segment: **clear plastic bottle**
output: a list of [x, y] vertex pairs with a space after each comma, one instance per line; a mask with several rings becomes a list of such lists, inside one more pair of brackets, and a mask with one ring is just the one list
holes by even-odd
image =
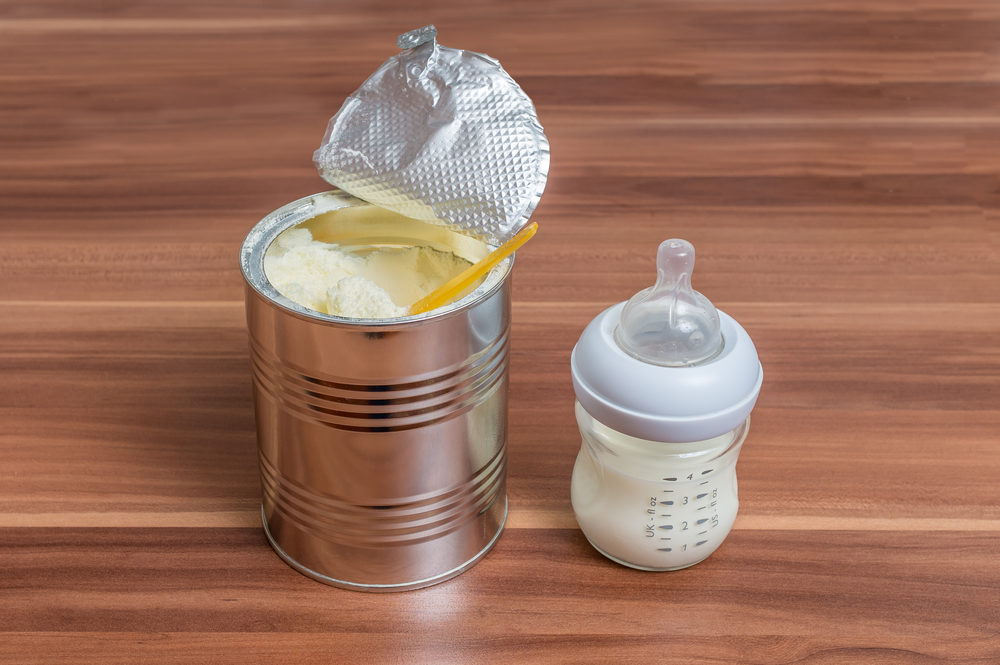
[[571, 479], [572, 504], [580, 527], [592, 545], [611, 560], [642, 570], [675, 570], [699, 563], [719, 547], [732, 527], [738, 510], [736, 461], [749, 427], [749, 417], [764, 377], [753, 343], [743, 328], [690, 286], [695, 249], [684, 240], [662, 242], [658, 252], [658, 283], [601, 313], [585, 330], [573, 352], [572, 364], [577, 420], [583, 439]]

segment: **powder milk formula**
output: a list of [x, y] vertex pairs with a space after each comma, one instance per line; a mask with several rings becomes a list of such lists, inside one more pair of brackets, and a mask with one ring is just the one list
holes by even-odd
[[451, 253], [428, 247], [392, 247], [359, 249], [315, 240], [308, 228], [292, 228], [281, 234], [270, 247], [264, 258], [264, 268], [267, 278], [282, 295], [305, 307], [322, 313], [351, 318], [380, 319], [405, 316], [410, 305], [434, 290], [469, 266], [470, 262]]

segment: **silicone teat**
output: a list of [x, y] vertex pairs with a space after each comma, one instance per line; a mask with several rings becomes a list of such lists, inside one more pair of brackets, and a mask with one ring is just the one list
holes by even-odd
[[660, 244], [657, 254], [657, 280], [655, 285], [634, 295], [623, 308], [620, 323], [615, 332], [615, 338], [621, 348], [633, 357], [648, 363], [667, 366], [688, 366], [709, 360], [722, 350], [723, 342], [719, 317], [716, 308], [707, 298], [692, 288], [691, 279], [695, 257], [694, 245], [682, 239], [669, 239]]

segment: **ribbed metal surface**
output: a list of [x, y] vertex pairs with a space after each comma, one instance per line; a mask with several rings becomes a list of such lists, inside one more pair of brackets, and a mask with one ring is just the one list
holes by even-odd
[[255, 387], [266, 392], [289, 409], [330, 427], [358, 431], [392, 431], [425, 426], [443, 418], [450, 418], [475, 407], [507, 373], [508, 337], [505, 329], [503, 334], [488, 347], [469, 359], [466, 365], [447, 370], [439, 376], [412, 382], [391, 384], [351, 383], [349, 378], [329, 375], [318, 377], [283, 366], [273, 351], [262, 346], [251, 337], [250, 349]]
[[269, 243], [276, 233], [310, 213], [298, 201], [266, 218], [248, 237], [243, 266], [247, 281], [246, 298], [265, 530], [276, 552], [297, 570], [328, 584], [373, 591], [404, 590], [443, 581], [467, 568], [493, 545], [505, 521], [506, 423], [510, 308], [508, 263], [473, 295], [438, 315], [384, 322], [353, 322], [291, 308], [270, 290], [262, 274], [260, 243]]
[[263, 491], [267, 502], [273, 504], [275, 512], [326, 541], [355, 546], [404, 546], [433, 540], [461, 528], [496, 501], [503, 489], [505, 468], [505, 449], [501, 449], [497, 455], [468, 482], [456, 487], [444, 489], [440, 494], [423, 497], [408, 497], [405, 503], [397, 504], [383, 503], [361, 506], [301, 485], [281, 475], [279, 469], [261, 455], [260, 461]]

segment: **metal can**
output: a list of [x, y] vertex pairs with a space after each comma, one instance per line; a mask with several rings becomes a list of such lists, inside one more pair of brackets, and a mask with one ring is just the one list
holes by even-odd
[[435, 224], [402, 225], [384, 212], [336, 190], [297, 200], [269, 214], [252, 229], [242, 246], [241, 266], [244, 277], [262, 496], [262, 520], [267, 537], [277, 554], [297, 571], [329, 585], [369, 591], [396, 591], [420, 588], [446, 580], [469, 568], [497, 542], [508, 512], [505, 486], [511, 259], [496, 268], [476, 289], [457, 302], [424, 315], [382, 320], [346, 319], [309, 310], [282, 296], [265, 278], [263, 257], [278, 234], [304, 222], [314, 224], [329, 236], [343, 243], [445, 246], [473, 262], [490, 250], [485, 244]]

